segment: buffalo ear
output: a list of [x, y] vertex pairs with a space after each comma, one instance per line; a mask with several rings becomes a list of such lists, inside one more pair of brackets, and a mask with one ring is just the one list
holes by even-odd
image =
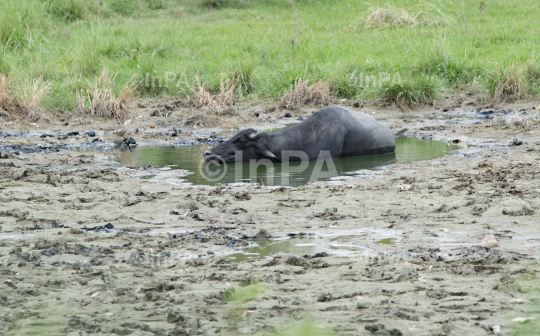
[[266, 149], [262, 153], [262, 155], [268, 158], [275, 159], [281, 161], [280, 159], [276, 157], [273, 153]]

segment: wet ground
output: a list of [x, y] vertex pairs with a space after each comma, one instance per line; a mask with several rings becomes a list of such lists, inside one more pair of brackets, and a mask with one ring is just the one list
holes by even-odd
[[[399, 135], [425, 140], [460, 141], [475, 147], [460, 149], [457, 153], [423, 161], [392, 164], [364, 174], [378, 177], [321, 181], [292, 188], [262, 185], [193, 186], [178, 179], [178, 169], [167, 176], [156, 167], [141, 166], [137, 161], [118, 163], [113, 152], [99, 150], [117, 148], [115, 142], [135, 138], [137, 149], [129, 157], [148, 146], [219, 142], [220, 129], [183, 130], [174, 137], [170, 118], [144, 118], [127, 125], [113, 125], [101, 131], [92, 121], [79, 122], [74, 129], [58, 124], [20, 131], [24, 127], [4, 125], [0, 158], [0, 334], [11, 335], [264, 335], [453, 335], [526, 334], [539, 329], [538, 253], [538, 198], [540, 191], [538, 127], [532, 122], [526, 130], [516, 123], [500, 123], [478, 118], [478, 111], [463, 111], [458, 118], [438, 118], [444, 113], [426, 113], [420, 116], [389, 112], [380, 119]], [[282, 127], [278, 114], [248, 120], [246, 126]], [[86, 148], [82, 144], [92, 142], [89, 131], [95, 131], [104, 148]], [[486, 235], [493, 235], [499, 244], [481, 244]], [[68, 145], [76, 151], [53, 147]], [[42, 138], [39, 132], [56, 135]], [[486, 115], [505, 116], [502, 111]], [[145, 174], [162, 177], [144, 179]], [[66, 135], [75, 130], [79, 135]]]

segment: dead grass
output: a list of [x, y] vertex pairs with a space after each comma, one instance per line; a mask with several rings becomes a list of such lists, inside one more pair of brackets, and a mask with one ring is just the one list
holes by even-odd
[[330, 88], [328, 84], [321, 80], [310, 85], [308, 80], [305, 80], [300, 78], [294, 83], [289, 92], [283, 96], [278, 104], [278, 108], [297, 109], [304, 105], [315, 104], [323, 104], [330, 99]]
[[443, 24], [451, 21], [449, 17], [441, 12], [435, 5], [429, 4], [423, 4], [407, 9], [386, 5], [385, 7], [371, 6], [368, 10], [368, 14], [357, 19], [352, 25], [355, 28], [359, 26], [365, 29], [376, 28], [399, 27], [404, 27], [408, 26], [412, 27], [421, 26], [434, 26]]
[[205, 88], [206, 83], [201, 84], [198, 76], [196, 76], [196, 86], [191, 89], [193, 94], [189, 95], [184, 89], [184, 92], [188, 99], [188, 106], [190, 106], [199, 109], [204, 112], [216, 115], [234, 114], [235, 112], [233, 106], [235, 102], [236, 96], [234, 93], [237, 83], [236, 76], [225, 80], [225, 75], [222, 71], [220, 81], [220, 92], [218, 95], [214, 95]]
[[43, 111], [41, 107], [42, 102], [50, 91], [51, 87], [49, 83], [45, 81], [41, 78], [34, 79], [32, 83], [27, 83], [20, 85], [17, 87], [15, 99], [17, 103], [17, 107], [20, 111], [22, 115], [30, 120], [34, 121], [39, 119]]
[[96, 78], [94, 83], [88, 82], [90, 88], [77, 91], [77, 108], [79, 112], [101, 117], [112, 119], [123, 120], [127, 119], [132, 114], [126, 104], [132, 99], [133, 89], [126, 85], [117, 97], [112, 91], [117, 74], [111, 74], [106, 66], [100, 76]]
[[9, 111], [12, 109], [13, 105], [13, 101], [12, 97], [8, 91], [9, 85], [9, 80], [7, 76], [3, 74], [0, 73], [0, 115], [8, 116], [10, 115]]

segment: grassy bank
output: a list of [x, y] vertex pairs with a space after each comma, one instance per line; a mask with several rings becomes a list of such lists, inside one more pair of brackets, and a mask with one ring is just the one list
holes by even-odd
[[14, 92], [40, 77], [50, 86], [42, 105], [50, 111], [74, 111], [77, 107], [77, 91], [87, 89], [107, 66], [112, 73], [118, 73], [111, 89], [118, 95], [126, 84], [137, 84], [135, 94], [141, 96], [178, 95], [194, 86], [197, 76], [211, 89], [218, 90], [221, 75], [237, 79], [236, 93], [249, 99], [277, 98], [286, 93], [298, 78], [328, 82], [332, 95], [412, 105], [431, 104], [435, 99], [474, 87], [492, 100], [527, 99], [540, 93], [540, 37], [537, 20], [540, 4], [535, 1], [500, 0], [419, 2], [415, 1], [391, 1], [371, 4], [349, 0], [294, 0], [295, 10], [287, 0], [88, 0], [5, 0], [0, 3], [0, 72], [8, 76]]

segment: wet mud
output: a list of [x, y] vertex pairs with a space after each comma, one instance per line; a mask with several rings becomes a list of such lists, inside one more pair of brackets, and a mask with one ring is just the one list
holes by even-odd
[[[377, 172], [375, 178], [316, 182], [293, 188], [255, 185], [195, 186], [175, 182], [175, 177], [158, 181], [139, 178], [154, 168], [129, 166], [116, 162], [101, 148], [73, 151], [100, 137], [107, 148], [132, 136], [138, 145], [220, 141], [220, 130], [183, 130], [173, 138], [166, 127], [143, 131], [145, 120], [122, 126], [122, 135], [81, 124], [75, 131], [59, 124], [28, 137], [14, 129], [3, 130], [0, 146], [0, 335], [290, 335], [303, 328], [317, 335], [512, 335], [519, 330], [538, 330], [538, 264], [540, 235], [538, 229], [540, 182], [538, 128], [532, 123], [527, 130], [476, 118], [478, 111], [470, 111], [460, 122], [449, 118], [406, 116], [398, 111], [380, 119], [398, 134], [426, 139], [458, 141], [474, 145], [451, 155], [431, 160], [391, 165]], [[21, 146], [36, 149], [39, 143], [50, 150], [23, 151]], [[255, 119], [248, 124], [270, 126], [275, 124]], [[150, 120], [166, 123], [168, 117], [146, 117]], [[495, 236], [486, 243], [485, 236]]]

